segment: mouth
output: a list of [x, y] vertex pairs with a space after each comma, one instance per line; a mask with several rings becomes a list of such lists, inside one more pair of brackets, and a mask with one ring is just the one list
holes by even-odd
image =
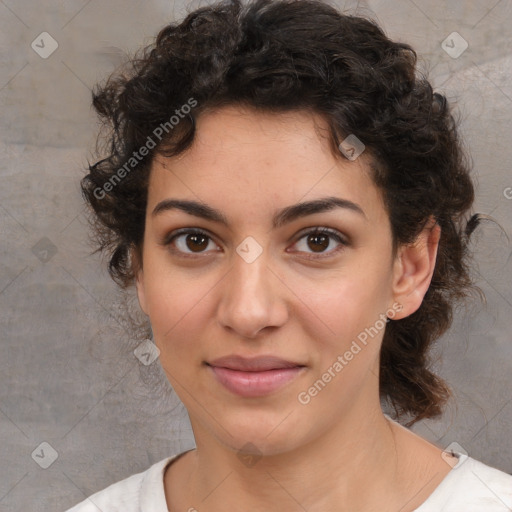
[[260, 372], [273, 370], [294, 368], [303, 367], [306, 365], [300, 363], [287, 360], [274, 356], [263, 356], [252, 358], [248, 358], [236, 355], [222, 357], [206, 363], [208, 366], [224, 368], [232, 370], [250, 372]]
[[261, 397], [272, 393], [280, 389], [293, 380], [306, 369], [305, 365], [273, 356], [268, 356], [253, 358], [244, 358], [240, 356], [228, 356], [205, 363], [217, 381], [233, 394], [245, 397]]

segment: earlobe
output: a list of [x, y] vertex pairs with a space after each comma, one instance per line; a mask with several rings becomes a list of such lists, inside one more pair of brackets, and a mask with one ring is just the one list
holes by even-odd
[[394, 318], [399, 319], [407, 317], [418, 310], [430, 285], [435, 266], [441, 231], [440, 227], [433, 218], [412, 244], [401, 246], [398, 251], [394, 266], [393, 289], [393, 296], [395, 301], [403, 306]]

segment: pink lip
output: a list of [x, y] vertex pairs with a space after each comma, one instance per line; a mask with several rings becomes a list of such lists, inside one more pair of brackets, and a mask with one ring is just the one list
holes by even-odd
[[255, 372], [269, 370], [285, 368], [294, 368], [298, 366], [305, 366], [300, 363], [289, 361], [273, 356], [261, 356], [252, 358], [248, 358], [236, 355], [228, 355], [208, 362], [209, 366], [221, 367], [234, 370], [255, 371]]
[[262, 371], [245, 371], [235, 370], [219, 367], [210, 366], [210, 367], [218, 381], [230, 391], [240, 396], [249, 397], [256, 397], [266, 395], [280, 388], [293, 379], [304, 367], [285, 368]]
[[227, 356], [207, 363], [217, 380], [233, 393], [240, 396], [249, 397], [264, 396], [282, 387], [293, 379], [303, 370], [304, 366], [298, 363], [288, 361], [272, 356], [259, 357], [250, 359], [239, 356]]

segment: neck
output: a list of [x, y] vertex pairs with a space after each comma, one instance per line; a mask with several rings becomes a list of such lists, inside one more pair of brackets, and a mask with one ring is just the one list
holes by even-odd
[[[189, 453], [188, 465], [181, 474], [183, 486], [176, 486], [179, 477], [176, 473], [175, 486], [170, 485], [168, 493], [174, 503], [173, 491], [187, 498], [176, 509], [218, 512], [228, 509], [263, 511], [273, 510], [294, 511], [303, 509], [312, 512], [330, 510], [344, 511], [363, 510], [386, 510], [383, 506], [383, 496], [399, 495], [401, 484], [399, 458], [395, 436], [397, 431], [383, 415], [379, 405], [369, 410], [360, 410], [355, 406], [345, 414], [342, 421], [334, 422], [334, 427], [309, 443], [283, 453], [260, 456], [243, 463], [237, 451], [221, 444], [199, 425], [193, 425], [197, 449]], [[366, 403], [358, 399], [357, 404]]]

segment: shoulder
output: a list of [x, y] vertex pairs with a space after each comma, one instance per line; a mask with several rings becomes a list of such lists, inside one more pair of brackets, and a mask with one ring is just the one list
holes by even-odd
[[445, 478], [434, 492], [424, 504], [414, 512], [459, 512], [463, 510], [467, 512], [510, 512], [512, 508], [512, 475], [487, 465], [468, 456], [459, 454], [459, 461]]
[[90, 496], [65, 512], [153, 512], [167, 511], [163, 481], [163, 476], [166, 466], [173, 460], [179, 456], [179, 454], [159, 461], [144, 471], [112, 484], [104, 489]]

